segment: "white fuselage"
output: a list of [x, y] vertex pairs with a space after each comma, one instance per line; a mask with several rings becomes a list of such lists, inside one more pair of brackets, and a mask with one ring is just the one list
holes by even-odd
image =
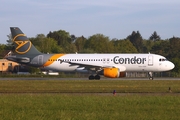
[[166, 58], [160, 55], [152, 54], [65, 54], [58, 57], [53, 57], [48, 59], [51, 60], [52, 60], [51, 64], [45, 65], [44, 68], [49, 70], [62, 71], [76, 71], [86, 68], [84, 67], [88, 68], [89, 66], [93, 67], [92, 66], [96, 67], [97, 66], [102, 68], [111, 67], [115, 67], [120, 69], [120, 71], [141, 72], [149, 72], [149, 71], [153, 72], [157, 72], [166, 71], [170, 70], [174, 68], [174, 64], [166, 59]]

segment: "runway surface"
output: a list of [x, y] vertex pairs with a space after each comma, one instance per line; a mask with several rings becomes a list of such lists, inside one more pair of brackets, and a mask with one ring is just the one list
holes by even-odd
[[[0, 80], [88, 80], [88, 78], [62, 78], [48, 77], [43, 78], [45, 77], [12, 77], [10, 78], [0, 78]], [[101, 78], [101, 80], [150, 80], [147, 78], [133, 78], [128, 77], [124, 78]], [[154, 78], [154, 80], [180, 80], [180, 78], [168, 77], [156, 77], [158, 78]]]

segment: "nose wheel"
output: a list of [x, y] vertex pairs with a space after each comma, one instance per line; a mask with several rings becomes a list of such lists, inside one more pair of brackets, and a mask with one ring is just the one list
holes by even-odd
[[152, 72], [148, 72], [149, 80], [153, 80], [153, 73]]

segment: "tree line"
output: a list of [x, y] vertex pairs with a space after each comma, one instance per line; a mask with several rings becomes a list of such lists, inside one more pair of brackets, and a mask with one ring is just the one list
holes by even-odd
[[[148, 52], [162, 55], [166, 57], [166, 58], [174, 63], [176, 67], [172, 70], [173, 76], [179, 76], [180, 70], [180, 38], [178, 37], [173, 37], [165, 40], [161, 39], [160, 34], [159, 36], [155, 30], [149, 37], [149, 39], [143, 39], [139, 31], [134, 31], [124, 39], [110, 39], [109, 37], [102, 34], [95, 34], [87, 38], [83, 36], [77, 37], [74, 35], [64, 30], [59, 30], [57, 31], [50, 31], [47, 35], [41, 34], [37, 34], [37, 36], [35, 37], [29, 38], [36, 48], [43, 53], [96, 53], [150, 53]], [[6, 36], [8, 37], [7, 44], [0, 44], [0, 49], [1, 51], [6, 50], [10, 50], [13, 48], [12, 43], [11, 35]]]

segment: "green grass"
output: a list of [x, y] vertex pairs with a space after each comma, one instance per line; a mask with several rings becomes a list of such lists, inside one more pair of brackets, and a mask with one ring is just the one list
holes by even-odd
[[143, 120], [141, 119], [148, 120], [178, 120], [180, 117], [180, 100], [178, 96], [173, 96], [169, 95], [165, 96], [143, 96], [139, 95], [113, 96], [91, 95], [71, 95], [63, 94], [65, 95], [57, 94], [29, 94], [11, 95], [1, 95], [0, 100], [0, 119], [3, 120], [100, 120], [98, 119], [105, 120]]
[[[6, 80], [0, 80], [0, 119], [3, 120], [178, 120], [180, 117], [180, 81], [172, 81], [168, 80], [166, 81], [162, 80], [156, 81], [116, 80], [87, 81], [83, 80], [18, 80], [14, 81]], [[113, 96], [112, 91], [116, 89], [117, 93], [116, 96]], [[171, 87], [172, 91], [173, 92], [169, 93], [168, 88]]]
[[16, 92], [25, 93], [35, 93], [33, 92], [40, 93], [111, 93], [114, 89], [118, 93], [167, 93], [169, 88], [170, 87], [173, 93], [179, 93], [180, 91], [180, 81], [176, 80], [171, 81], [171, 80], [143, 80], [102, 80], [98, 81], [80, 80], [13, 80], [1, 80], [0, 83], [0, 93], [18, 93]]

